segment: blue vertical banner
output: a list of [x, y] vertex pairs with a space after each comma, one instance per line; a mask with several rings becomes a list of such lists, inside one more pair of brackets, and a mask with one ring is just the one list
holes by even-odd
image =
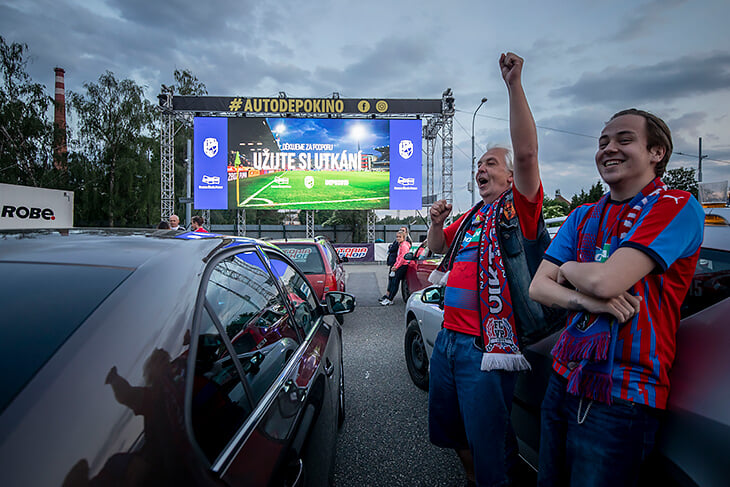
[[227, 118], [221, 117], [194, 117], [194, 175], [193, 179], [194, 207], [198, 209], [227, 209], [228, 201], [227, 163], [228, 155], [228, 131]]
[[395, 210], [421, 209], [422, 205], [422, 124], [421, 120], [390, 120], [390, 187], [389, 191], [390, 203], [390, 209]]

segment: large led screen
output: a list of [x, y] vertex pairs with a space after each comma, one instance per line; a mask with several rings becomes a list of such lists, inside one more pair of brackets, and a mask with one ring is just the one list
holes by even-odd
[[422, 120], [369, 119], [251, 118], [196, 117], [194, 121], [194, 206], [199, 209], [232, 209], [237, 208], [272, 209], [420, 209], [422, 204], [421, 174], [422, 170]]

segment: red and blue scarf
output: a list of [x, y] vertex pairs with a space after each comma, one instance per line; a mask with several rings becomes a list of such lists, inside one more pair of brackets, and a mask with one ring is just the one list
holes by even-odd
[[[568, 317], [568, 325], [553, 348], [552, 355], [560, 362], [571, 368], [568, 377], [567, 391], [572, 394], [610, 404], [611, 400], [613, 359], [620, 325], [614, 317], [608, 314], [596, 314], [585, 312], [573, 312]], [[602, 243], [597, 241], [601, 223], [610, 195], [606, 194], [590, 209], [578, 240], [577, 262], [604, 262], [615, 250], [603, 244], [611, 239], [613, 232], [604, 233]], [[618, 244], [618, 248], [651, 196], [666, 190], [666, 186], [657, 178], [632, 199], [618, 222]]]
[[510, 292], [501, 253], [498, 237], [499, 220], [501, 213], [515, 212], [513, 200], [507, 197], [511, 189], [501, 194], [483, 213], [479, 211], [482, 207], [482, 202], [474, 206], [464, 218], [444, 258], [434, 274], [443, 277], [440, 282], [446, 282], [446, 276], [451, 268], [464, 238], [473, 220], [478, 226], [475, 232], [479, 231], [477, 293], [479, 297], [479, 308], [480, 330], [484, 348], [481, 366], [481, 370], [500, 370], [517, 371], [530, 369], [529, 363], [521, 353], [517, 341], [517, 336]]

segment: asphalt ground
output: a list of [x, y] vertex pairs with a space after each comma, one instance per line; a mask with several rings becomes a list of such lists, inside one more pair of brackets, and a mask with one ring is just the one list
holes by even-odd
[[346, 315], [343, 327], [346, 419], [338, 438], [335, 471], [335, 485], [340, 487], [359, 486], [464, 486], [465, 478], [459, 460], [453, 451], [438, 448], [429, 443], [427, 426], [428, 394], [414, 386], [408, 374], [404, 357], [405, 305], [399, 293], [392, 306], [380, 306], [377, 300], [386, 292], [388, 266], [380, 264], [347, 264], [347, 291], [356, 296], [357, 308], [352, 314]]

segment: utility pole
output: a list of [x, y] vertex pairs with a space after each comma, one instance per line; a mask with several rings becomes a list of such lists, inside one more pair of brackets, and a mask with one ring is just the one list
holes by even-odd
[[699, 141], [698, 162], [698, 182], [702, 182], [703, 177], [702, 176], [702, 161], [703, 159], [708, 157], [707, 155], [703, 155], [702, 152], [702, 137], [699, 137]]

